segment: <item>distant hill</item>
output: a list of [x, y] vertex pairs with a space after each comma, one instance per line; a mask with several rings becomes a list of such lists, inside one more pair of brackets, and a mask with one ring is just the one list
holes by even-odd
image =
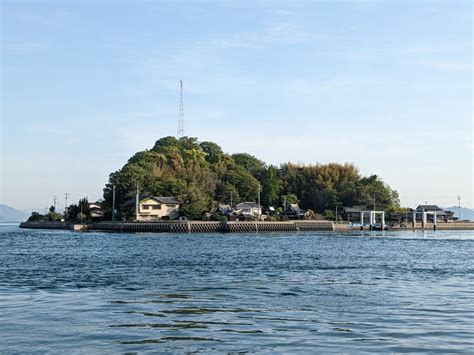
[[[463, 220], [467, 220], [474, 221], [474, 210], [469, 208], [461, 207], [461, 219]], [[448, 207], [443, 209], [448, 210], [454, 212], [454, 217], [460, 217], [458, 216], [459, 212], [459, 207], [455, 206], [451, 206], [453, 207]]]
[[23, 212], [13, 208], [6, 205], [0, 204], [0, 222], [16, 222], [25, 221], [29, 216], [29, 215]]

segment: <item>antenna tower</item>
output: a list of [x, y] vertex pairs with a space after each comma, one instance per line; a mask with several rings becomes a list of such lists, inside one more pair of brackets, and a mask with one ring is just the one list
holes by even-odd
[[183, 82], [184, 81], [180, 80], [180, 95], [179, 112], [178, 131], [178, 138], [180, 138], [184, 136], [184, 109], [183, 90]]

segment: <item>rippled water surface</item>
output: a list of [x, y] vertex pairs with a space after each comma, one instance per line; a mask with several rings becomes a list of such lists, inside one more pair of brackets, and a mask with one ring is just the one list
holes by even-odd
[[411, 232], [382, 232], [351, 234], [299, 233], [291, 234], [208, 234], [204, 235], [81, 233], [58, 231], [21, 230], [12, 225], [0, 225], [0, 352], [7, 352], [147, 352], [201, 351], [208, 352], [301, 352], [394, 352], [417, 351], [474, 352], [474, 233], [465, 231]]

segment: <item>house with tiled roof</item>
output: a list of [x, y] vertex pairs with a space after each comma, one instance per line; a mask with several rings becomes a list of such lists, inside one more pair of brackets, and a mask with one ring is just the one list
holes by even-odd
[[159, 197], [147, 195], [140, 195], [138, 201], [138, 210], [136, 207], [136, 198], [130, 199], [127, 203], [136, 216], [136, 220], [140, 221], [169, 220], [173, 220], [179, 218], [179, 209], [181, 201], [174, 197]]

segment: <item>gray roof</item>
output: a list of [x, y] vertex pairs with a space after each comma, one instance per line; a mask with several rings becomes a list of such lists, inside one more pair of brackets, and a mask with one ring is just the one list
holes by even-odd
[[[181, 204], [182, 202], [175, 197], [159, 197], [148, 195], [140, 195], [139, 197], [139, 201], [141, 202], [146, 199], [151, 198], [161, 203], [166, 204]], [[134, 205], [136, 201], [136, 197], [129, 199], [127, 202], [128, 205]]]
[[367, 211], [367, 207], [365, 206], [354, 206], [352, 207], [343, 207], [343, 211], [346, 213], [358, 213], [362, 211]]
[[443, 210], [436, 205], [420, 205], [415, 209], [419, 210], [430, 211], [441, 211]]
[[235, 206], [237, 210], [238, 209], [241, 209], [245, 207], [257, 208], [259, 207], [257, 203], [253, 202], [243, 202], [241, 203], [240, 203]]
[[298, 204], [290, 204], [286, 210], [283, 212], [287, 213], [289, 212], [298, 213], [304, 213], [304, 211], [300, 208]]

